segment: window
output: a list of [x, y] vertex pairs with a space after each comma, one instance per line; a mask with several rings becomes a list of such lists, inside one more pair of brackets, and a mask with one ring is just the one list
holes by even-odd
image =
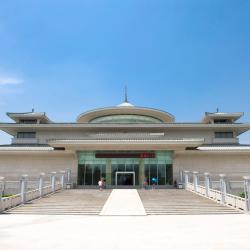
[[233, 132], [215, 132], [215, 138], [233, 138], [234, 136], [233, 137]]
[[17, 134], [17, 138], [36, 138], [36, 133], [34, 132], [18, 132]]
[[19, 123], [28, 124], [36, 124], [37, 122], [37, 120], [36, 119], [32, 119], [26, 120], [27, 119], [23, 120], [23, 119], [19, 121]]
[[214, 123], [217, 124], [230, 123], [232, 122], [228, 119], [216, 119], [215, 118]]

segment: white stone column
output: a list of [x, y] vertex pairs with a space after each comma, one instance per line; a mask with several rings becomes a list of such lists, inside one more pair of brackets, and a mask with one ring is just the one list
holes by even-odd
[[22, 175], [20, 182], [21, 186], [21, 202], [24, 203], [26, 202], [26, 198], [27, 186], [27, 181], [28, 175]]
[[[179, 171], [179, 175], [180, 181], [178, 182], [183, 183], [183, 171], [181, 170]], [[177, 182], [177, 184], [178, 184], [178, 183]]]
[[210, 183], [210, 174], [206, 172], [207, 173], [204, 173], [205, 188], [206, 192], [207, 193], [205, 193], [208, 198], [209, 196], [209, 192], [211, 184]]
[[2, 197], [3, 199], [2, 195], [3, 197], [5, 185], [5, 178], [4, 177], [0, 177], [0, 211], [1, 213], [4, 209], [3, 202]]
[[225, 203], [226, 193], [227, 192], [226, 187], [226, 179], [225, 181], [226, 176], [225, 174], [221, 174], [219, 175], [220, 177], [220, 181], [221, 197], [221, 203], [225, 204], [223, 203]]
[[184, 171], [184, 181], [185, 187], [186, 189], [189, 181], [189, 171]]
[[40, 173], [39, 180], [39, 186], [38, 186], [40, 197], [44, 196], [43, 195], [43, 193], [44, 179], [45, 173]]
[[243, 177], [244, 181], [244, 189], [246, 204], [246, 210], [249, 211], [250, 211], [250, 176], [245, 176]]
[[67, 188], [71, 188], [71, 169], [67, 169], [66, 172], [66, 184]]
[[199, 172], [195, 171], [193, 173], [193, 179], [194, 191], [197, 192], [198, 190], [198, 173]]
[[51, 190], [53, 194], [55, 192], [56, 178], [56, 172], [51, 172]]
[[63, 190], [65, 187], [65, 173], [67, 172], [63, 171], [60, 171], [61, 177], [61, 186]]

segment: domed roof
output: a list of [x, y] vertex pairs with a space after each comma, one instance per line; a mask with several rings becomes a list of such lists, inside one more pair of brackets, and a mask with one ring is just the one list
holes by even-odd
[[77, 119], [77, 123], [101, 123], [103, 124], [108, 123], [112, 123], [116, 124], [123, 123], [121, 124], [128, 123], [173, 123], [174, 121], [174, 116], [173, 116], [167, 112], [156, 109], [135, 106], [130, 103], [126, 101], [117, 106], [97, 109], [86, 112], [79, 115]]
[[121, 107], [133, 107], [134, 105], [126, 101], [124, 101], [124, 102], [116, 106]]

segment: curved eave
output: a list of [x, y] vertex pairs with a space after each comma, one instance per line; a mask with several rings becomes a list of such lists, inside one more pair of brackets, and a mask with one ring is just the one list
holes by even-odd
[[18, 132], [23, 131], [27, 131], [27, 128], [30, 132], [43, 131], [63, 131], [65, 132], [70, 130], [79, 131], [79, 130], [84, 131], [96, 131], [100, 132], [101, 131], [113, 129], [115, 131], [123, 129], [127, 129], [135, 131], [144, 131], [150, 129], [157, 131], [161, 130], [163, 132], [167, 130], [173, 129], [184, 130], [207, 130], [216, 131], [214, 130], [224, 131], [225, 129], [230, 130], [236, 131], [238, 135], [250, 130], [250, 123], [238, 124], [214, 124], [192, 123], [168, 123], [146, 124], [106, 124], [84, 123], [61, 123], [39, 124], [28, 124], [6, 123], [0, 123], [0, 130], [1, 130], [9, 134], [14, 135]]
[[206, 112], [205, 116], [202, 120], [202, 122], [207, 123], [211, 118], [214, 119], [233, 119], [233, 121], [236, 121], [241, 118], [244, 114], [244, 112], [225, 113], [210, 113]]
[[48, 123], [53, 123], [46, 115], [45, 113], [32, 112], [26, 113], [17, 113], [7, 112], [6, 114], [13, 120], [16, 122], [17, 122], [22, 119], [39, 119], [43, 122]]
[[77, 123], [87, 123], [96, 118], [105, 116], [110, 115], [118, 115], [127, 114], [142, 115], [152, 117], [160, 120], [164, 123], [173, 123], [174, 121], [174, 116], [167, 112], [155, 109], [149, 108], [140, 107], [128, 106], [121, 106], [119, 107], [114, 107], [97, 109], [93, 110], [80, 114], [77, 118]]

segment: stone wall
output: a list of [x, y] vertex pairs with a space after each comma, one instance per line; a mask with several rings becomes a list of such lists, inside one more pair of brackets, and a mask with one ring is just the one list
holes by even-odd
[[178, 179], [180, 170], [184, 170], [197, 171], [201, 173], [208, 172], [215, 176], [222, 173], [229, 175], [232, 179], [237, 180], [242, 180], [242, 175], [250, 175], [250, 153], [234, 153], [226, 152], [228, 153], [220, 152], [189, 152], [176, 152], [174, 157], [173, 164], [174, 179]]
[[[12, 153], [0, 153], [0, 176], [4, 176], [8, 180], [18, 180], [22, 174], [28, 174], [30, 180], [37, 179], [41, 172], [48, 174], [53, 171], [59, 172], [59, 171], [67, 169], [72, 169], [72, 178], [75, 183], [77, 179], [77, 158], [74, 153], [58, 152], [14, 152]], [[47, 180], [49, 177], [49, 175], [46, 175]]]

